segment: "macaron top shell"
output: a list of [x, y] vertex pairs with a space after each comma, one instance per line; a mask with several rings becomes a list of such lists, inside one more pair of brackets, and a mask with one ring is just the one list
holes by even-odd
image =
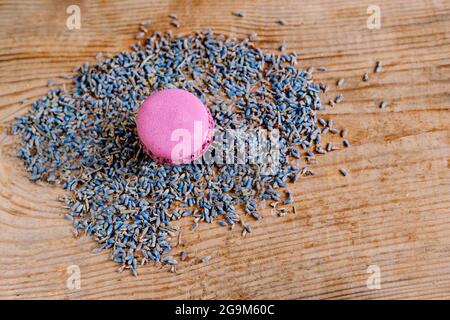
[[179, 89], [166, 89], [155, 93], [146, 99], [137, 112], [136, 122], [138, 135], [142, 144], [149, 155], [156, 161], [161, 163], [178, 164], [188, 163], [197, 159], [206, 151], [212, 140], [212, 133], [214, 126], [213, 120], [209, 111], [203, 103], [195, 96], [187, 91]]

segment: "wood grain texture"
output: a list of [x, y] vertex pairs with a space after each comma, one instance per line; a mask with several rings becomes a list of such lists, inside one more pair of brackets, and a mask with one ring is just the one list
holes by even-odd
[[[157, 1], [52, 1], [36, 0], [10, 1], [0, 0], [0, 266], [0, 299], [44, 298], [85, 299], [139, 298], [162, 299], [256, 298], [293, 299], [303, 298], [358, 299], [450, 298], [450, 13], [450, 2], [445, 0], [368, 0], [319, 0], [203, 1], [199, 0]], [[196, 232], [190, 231], [188, 219], [181, 220], [186, 248], [191, 258], [180, 265], [176, 275], [149, 265], [141, 269], [139, 278], [115, 272], [118, 266], [109, 260], [108, 253], [92, 254], [93, 241], [85, 237], [72, 238], [70, 223], [63, 219], [64, 211], [58, 198], [65, 193], [61, 188], [29, 181], [21, 161], [15, 157], [17, 139], [9, 134], [8, 128], [15, 117], [28, 109], [32, 101], [47, 91], [47, 81], [54, 78], [59, 85], [68, 81], [61, 78], [86, 61], [94, 62], [96, 52], [111, 53], [128, 49], [140, 21], [147, 18], [153, 19], [150, 31], [170, 30], [168, 13], [177, 13], [181, 24], [179, 32], [190, 32], [210, 27], [216, 32], [243, 37], [253, 32], [258, 32], [257, 44], [266, 50], [274, 50], [283, 42], [298, 53], [300, 67], [326, 66], [330, 71], [314, 74], [317, 79], [330, 83], [332, 90], [323, 100], [343, 92], [345, 102], [320, 113], [325, 118], [332, 117], [336, 126], [349, 128], [352, 147], [322, 156], [314, 169], [316, 176], [301, 179], [292, 187], [297, 213], [278, 218], [267, 209], [261, 222], [253, 223], [253, 233], [242, 239], [239, 232], [202, 224]], [[82, 16], [82, 29], [70, 31], [65, 27], [66, 7], [71, 4], [79, 4]], [[367, 6], [375, 3], [381, 8], [382, 24], [380, 31], [366, 28]], [[381, 269], [381, 290], [369, 290], [366, 285], [368, 265], [378, 265]], [[81, 290], [68, 290], [66, 270], [72, 264], [81, 268]], [[373, 75], [372, 70], [376, 60], [383, 60], [383, 72]], [[339, 92], [333, 82], [341, 76], [349, 79]], [[382, 97], [389, 99], [389, 106], [381, 111], [377, 106]], [[205, 255], [213, 256], [209, 264], [198, 264], [197, 259]], [[350, 173], [346, 179], [338, 174], [339, 167], [346, 167]], [[231, 11], [242, 11], [247, 16], [243, 19], [232, 16]], [[360, 81], [364, 72], [369, 72], [370, 82]], [[287, 26], [276, 25], [277, 18], [287, 20]]]

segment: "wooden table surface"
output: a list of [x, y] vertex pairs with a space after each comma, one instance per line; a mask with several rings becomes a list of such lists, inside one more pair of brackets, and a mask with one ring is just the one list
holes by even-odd
[[[450, 298], [450, 22], [450, 0], [365, 0], [211, 1], [207, 0], [149, 1], [88, 1], [0, 0], [0, 299], [49, 298], [78, 299], [143, 298], [208, 299], [255, 298], [294, 299], [307, 298], [358, 299]], [[300, 68], [326, 66], [329, 71], [315, 74], [316, 78], [331, 85], [331, 92], [323, 98], [325, 102], [339, 91], [345, 96], [344, 103], [319, 113], [325, 118], [332, 117], [336, 126], [349, 128], [350, 148], [321, 156], [313, 177], [302, 178], [292, 187], [297, 213], [278, 218], [268, 209], [262, 212], [264, 218], [253, 225], [253, 232], [243, 239], [238, 230], [230, 231], [215, 225], [201, 224], [197, 231], [190, 231], [188, 219], [182, 220], [186, 249], [192, 259], [179, 265], [177, 275], [150, 265], [140, 269], [139, 278], [116, 272], [118, 265], [109, 260], [109, 253], [93, 254], [94, 242], [86, 237], [74, 239], [59, 198], [65, 193], [60, 187], [29, 182], [21, 161], [15, 157], [17, 141], [8, 131], [13, 119], [27, 110], [33, 100], [46, 93], [48, 80], [54, 79], [57, 85], [68, 82], [61, 77], [86, 61], [94, 62], [96, 52], [111, 53], [128, 49], [140, 21], [152, 18], [151, 31], [170, 30], [169, 13], [177, 13], [181, 26], [179, 31], [186, 33], [211, 27], [214, 32], [242, 37], [257, 31], [256, 45], [273, 52], [283, 42], [298, 53]], [[66, 7], [75, 3], [81, 8], [81, 30], [68, 30]], [[368, 5], [378, 5], [381, 10], [381, 29], [375, 30], [367, 28]], [[78, 291], [67, 286], [67, 270], [72, 265], [79, 266], [81, 274], [81, 287]], [[367, 284], [369, 266], [379, 266], [382, 287], [374, 289]], [[376, 60], [383, 61], [382, 73], [372, 74], [373, 67]], [[340, 76], [348, 79], [340, 91], [333, 82]], [[199, 264], [196, 259], [206, 255], [213, 256], [209, 264]], [[350, 175], [344, 178], [337, 173], [340, 167], [348, 168]], [[390, 100], [386, 110], [377, 108], [382, 98]], [[232, 16], [231, 11], [245, 12], [245, 19]], [[369, 71], [370, 82], [361, 82], [361, 76]], [[284, 19], [288, 25], [275, 24], [276, 19]]]

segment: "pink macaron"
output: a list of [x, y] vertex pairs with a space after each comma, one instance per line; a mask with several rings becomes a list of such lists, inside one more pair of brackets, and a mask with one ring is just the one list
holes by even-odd
[[138, 136], [144, 148], [154, 161], [161, 163], [175, 164], [184, 164], [189, 163], [199, 158], [207, 149], [211, 143], [213, 134], [214, 124], [211, 114], [205, 105], [195, 96], [187, 91], [179, 89], [166, 89], [155, 93], [146, 99], [139, 109], [137, 114], [136, 121]]

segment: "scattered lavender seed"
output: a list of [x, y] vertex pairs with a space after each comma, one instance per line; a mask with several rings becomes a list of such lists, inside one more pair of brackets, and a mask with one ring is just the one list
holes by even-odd
[[279, 25], [286, 26], [287, 24], [287, 23], [284, 19], [280, 19], [275, 22], [279, 24]]
[[244, 18], [245, 17], [244, 13], [240, 12], [232, 12], [232, 16], [233, 15], [237, 17]]
[[250, 34], [248, 38], [250, 39], [248, 40], [253, 40], [257, 38], [257, 33], [254, 33]]
[[210, 259], [211, 261], [211, 256], [205, 256], [201, 258], [201, 262], [206, 264], [209, 263]]
[[346, 169], [342, 168], [340, 168], [339, 171], [340, 172], [342, 176], [347, 176], [348, 175], [348, 171]]
[[340, 94], [335, 97], [334, 103], [338, 104], [338, 103], [342, 102], [343, 98], [343, 95], [341, 94]]
[[326, 150], [325, 150], [322, 148], [318, 146], [315, 148], [315, 151], [319, 154], [326, 154]]
[[388, 104], [388, 101], [385, 99], [384, 99], [380, 102], [379, 107], [381, 109], [385, 108]]
[[178, 238], [177, 245], [178, 246], [182, 245], [182, 233], [181, 230], [178, 234]]
[[345, 83], [346, 79], [345, 78], [341, 78], [337, 80], [336, 85], [340, 87], [341, 86]]
[[286, 209], [284, 208], [279, 208], [277, 211], [277, 212], [280, 217], [282, 217], [286, 216]]
[[169, 13], [168, 17], [174, 20], [177, 20], [178, 19], [176, 14], [172, 14], [174, 13], [170, 14]]
[[348, 148], [350, 145], [349, 141], [346, 139], [344, 139], [343, 142], [343, 146], [346, 148]]
[[330, 127], [329, 132], [333, 134], [338, 134], [339, 132], [340, 131], [336, 128], [331, 128]]
[[177, 260], [170, 256], [165, 256], [167, 257], [164, 257], [162, 261], [169, 264], [174, 265], [178, 263]]
[[101, 253], [102, 249], [102, 248], [97, 247], [93, 249], [90, 251], [94, 254], [98, 254]]
[[328, 126], [327, 120], [326, 122], [324, 119], [320, 118], [319, 117], [318, 121], [320, 124], [321, 125], [325, 127], [326, 126]]
[[343, 138], [347, 136], [348, 132], [348, 128], [343, 128], [340, 133], [340, 136]]
[[145, 34], [144, 32], [139, 32], [135, 37], [136, 40], [140, 40], [144, 38]]
[[332, 148], [331, 152], [332, 151], [340, 150], [340, 148], [336, 146], [333, 145]]
[[227, 223], [225, 221], [221, 220], [219, 220], [218, 223], [220, 226], [227, 226]]
[[377, 73], [381, 72], [382, 68], [382, 63], [381, 61], [377, 61], [374, 68], [374, 72]]
[[364, 73], [363, 77], [362, 78], [363, 81], [366, 82], [369, 80], [369, 76], [368, 73]]
[[333, 146], [331, 142], [327, 143], [326, 147], [326, 151], [329, 152], [333, 150]]
[[321, 83], [319, 83], [319, 86], [321, 90], [325, 93], [328, 92], [330, 87], [329, 86], [329, 85]]
[[181, 261], [185, 261], [187, 257], [187, 255], [186, 251], [181, 251], [180, 254], [180, 259]]
[[176, 21], [172, 21], [170, 24], [176, 28], [179, 28], [180, 27], [180, 23], [179, 22], [175, 20]]
[[316, 69], [319, 70], [317, 71], [324, 72], [328, 70], [326, 67], [322, 66]]

